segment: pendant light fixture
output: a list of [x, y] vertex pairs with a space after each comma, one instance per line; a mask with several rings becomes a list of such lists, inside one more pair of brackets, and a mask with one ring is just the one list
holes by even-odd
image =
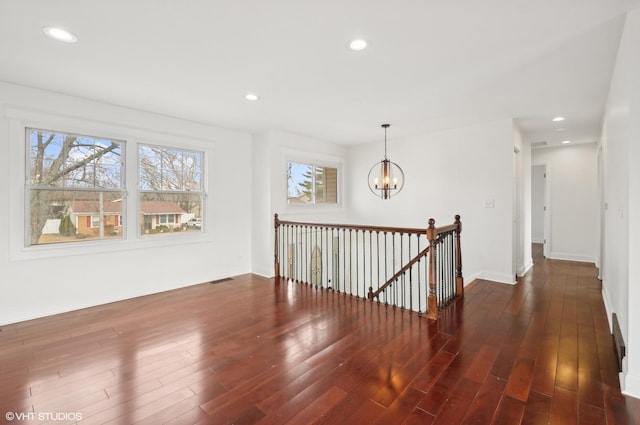
[[368, 179], [368, 185], [373, 194], [383, 199], [389, 199], [393, 196], [397, 195], [402, 189], [404, 185], [404, 174], [401, 168], [395, 163], [388, 159], [387, 154], [387, 130], [391, 124], [382, 124], [381, 127], [385, 130], [384, 143], [384, 159], [372, 166], [369, 172]]

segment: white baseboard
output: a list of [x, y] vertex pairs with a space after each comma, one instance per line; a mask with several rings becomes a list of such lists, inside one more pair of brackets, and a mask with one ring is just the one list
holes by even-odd
[[509, 274], [490, 272], [484, 271], [486, 272], [482, 272], [480, 278], [486, 280], [488, 280], [501, 283], [510, 284], [512, 285], [516, 283], [515, 276]]
[[640, 398], [640, 377], [626, 373], [620, 373], [620, 383], [623, 394], [636, 398]]
[[612, 319], [612, 310], [610, 300], [608, 294], [606, 290], [606, 285], [602, 284], [602, 290], [601, 292], [604, 305], [606, 311], [606, 315], [610, 333], [612, 333], [613, 328]]
[[483, 279], [482, 277], [482, 273], [475, 273], [475, 274], [467, 276], [465, 274], [464, 279], [464, 285], [466, 286], [477, 279]]
[[523, 276], [533, 267], [533, 262], [531, 258], [529, 258], [526, 264], [521, 267], [518, 271], [518, 276], [522, 277]]
[[544, 242], [544, 238], [532, 238], [532, 243], [541, 244], [545, 243]]
[[560, 260], [573, 261], [580, 262], [595, 263], [595, 258], [586, 255], [580, 254], [569, 253], [557, 252], [550, 252], [547, 257], [547, 258], [551, 259]]
[[273, 267], [273, 265], [265, 266], [254, 265], [252, 269], [251, 273], [264, 277], [269, 278], [274, 277], [275, 273]]

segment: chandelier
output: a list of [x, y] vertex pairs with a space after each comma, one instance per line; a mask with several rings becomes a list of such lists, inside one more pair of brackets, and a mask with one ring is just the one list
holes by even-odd
[[372, 166], [368, 175], [368, 184], [371, 192], [383, 199], [389, 199], [393, 196], [397, 195], [402, 189], [404, 185], [404, 174], [401, 168], [395, 163], [388, 159], [387, 154], [387, 129], [391, 124], [382, 124], [381, 126], [384, 130], [385, 134], [384, 139], [384, 159]]

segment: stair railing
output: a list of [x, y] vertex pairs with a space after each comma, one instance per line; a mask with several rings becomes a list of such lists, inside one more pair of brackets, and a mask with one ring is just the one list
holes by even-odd
[[274, 244], [274, 272], [277, 279], [284, 278], [289, 281], [311, 285], [317, 288], [334, 290], [360, 298], [368, 298], [385, 304], [426, 314], [431, 318], [437, 318], [438, 312], [444, 308], [455, 298], [463, 295], [463, 283], [460, 244], [461, 222], [457, 214], [453, 224], [436, 228], [434, 219], [430, 219], [428, 229], [314, 223], [279, 220], [277, 213], [274, 218], [275, 237]]

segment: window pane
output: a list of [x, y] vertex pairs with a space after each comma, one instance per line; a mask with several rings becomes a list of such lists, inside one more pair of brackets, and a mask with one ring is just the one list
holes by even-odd
[[290, 162], [288, 164], [288, 204], [302, 203], [304, 204], [313, 202], [313, 166], [309, 164]]
[[121, 238], [123, 229], [121, 217], [123, 209], [123, 192], [79, 191], [67, 191], [40, 189], [31, 189], [30, 194], [30, 245]]
[[30, 185], [41, 187], [100, 188], [118, 189], [122, 187], [122, 142], [102, 139], [93, 137], [40, 130], [28, 129], [27, 134], [30, 146]]
[[[196, 230], [200, 231], [202, 224], [202, 195], [198, 193], [178, 193], [172, 194], [168, 193], [144, 192], [140, 196], [140, 215], [141, 231], [143, 235], [150, 235], [190, 231]], [[197, 217], [198, 226], [193, 225]]]
[[202, 168], [202, 152], [185, 151], [157, 146], [140, 145], [139, 150], [140, 189], [147, 190], [170, 191], [202, 190], [201, 182]]
[[317, 167], [316, 178], [316, 203], [337, 203], [337, 168], [325, 167]]

